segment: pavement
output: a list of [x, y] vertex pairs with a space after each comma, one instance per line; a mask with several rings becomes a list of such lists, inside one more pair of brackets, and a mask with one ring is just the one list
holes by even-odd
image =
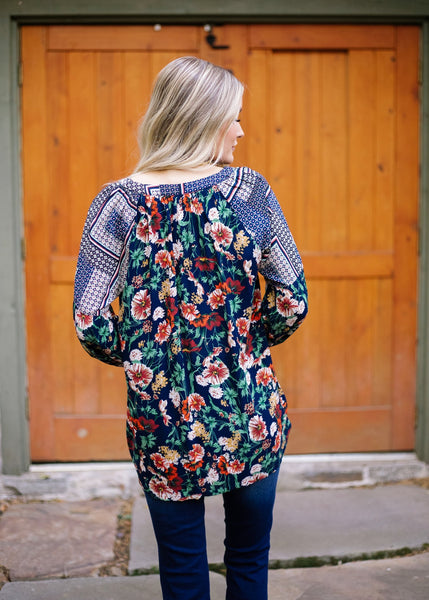
[[[367, 455], [327, 455], [287, 457], [282, 465], [275, 508], [270, 557], [269, 600], [429, 600], [429, 466], [421, 462], [411, 453]], [[107, 464], [55, 465], [33, 466], [29, 472], [19, 476], [4, 475], [0, 477], [0, 580], [0, 600], [161, 600], [156, 548], [147, 508], [131, 464]], [[206, 523], [212, 600], [225, 599], [225, 579], [223, 573], [223, 518], [221, 497], [206, 498]], [[129, 522], [130, 535], [129, 550], [125, 564], [118, 562], [117, 548], [124, 530], [118, 525]]]

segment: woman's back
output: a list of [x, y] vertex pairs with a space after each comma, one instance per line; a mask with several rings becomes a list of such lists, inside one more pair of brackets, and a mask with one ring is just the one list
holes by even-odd
[[[289, 424], [286, 414], [286, 401], [273, 372], [269, 346], [283, 340], [296, 328], [306, 312], [305, 284], [301, 281], [302, 266], [298, 255], [281, 262], [268, 256], [279, 233], [274, 230], [276, 209], [275, 198], [263, 177], [250, 169], [225, 167], [206, 177], [181, 183], [156, 185], [139, 183], [133, 176], [110, 185], [94, 200], [88, 219], [87, 244], [83, 245], [80, 262], [87, 264], [104, 249], [108, 271], [85, 280], [86, 287], [76, 299], [80, 314], [88, 313], [87, 299], [108, 305], [114, 296], [120, 295], [121, 307], [117, 327], [122, 346], [118, 357], [124, 365], [128, 384], [128, 442], [144, 488], [165, 499], [221, 493], [252, 482], [277, 469], [286, 443]], [[275, 277], [283, 278], [262, 301], [258, 276], [261, 265]], [[106, 328], [106, 318], [80, 331], [82, 344], [90, 351], [93, 337], [100, 337], [100, 328]], [[286, 225], [282, 222], [285, 245], [294, 243]], [[118, 240], [124, 246], [120, 255], [116, 249]], [[110, 351], [105, 357], [110, 362], [113, 355]], [[111, 258], [117, 254], [117, 265]]]

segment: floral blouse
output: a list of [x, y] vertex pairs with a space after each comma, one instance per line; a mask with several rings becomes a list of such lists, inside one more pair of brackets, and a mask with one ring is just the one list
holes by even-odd
[[[261, 175], [251, 169], [226, 167], [213, 176], [177, 185], [147, 186], [128, 178], [107, 185], [92, 202], [84, 228], [75, 281], [74, 316], [77, 335], [86, 352], [103, 362], [124, 367], [128, 390], [127, 435], [129, 449], [144, 491], [164, 500], [181, 500], [222, 493], [257, 481], [278, 469], [286, 446], [290, 423], [286, 413], [286, 399], [275, 376], [269, 347], [284, 341], [297, 329], [307, 312], [307, 292], [301, 259], [274, 193]], [[109, 304], [119, 296], [120, 312], [115, 316]], [[262, 299], [258, 273], [266, 279], [266, 291]]]

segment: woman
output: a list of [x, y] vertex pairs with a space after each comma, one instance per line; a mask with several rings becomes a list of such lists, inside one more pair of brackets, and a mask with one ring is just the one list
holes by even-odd
[[[192, 56], [174, 60], [159, 73], [140, 132], [141, 159], [133, 175], [106, 186], [91, 204], [84, 229], [75, 282], [75, 323], [78, 336], [87, 353], [105, 362], [124, 367], [128, 388], [127, 436], [131, 455], [149, 506], [158, 545], [163, 599], [208, 600], [209, 582], [204, 524], [204, 496], [223, 493], [226, 526], [225, 563], [227, 570], [227, 600], [267, 599], [268, 549], [277, 476], [291, 426], [286, 413], [286, 400], [274, 375], [269, 346], [283, 342], [296, 330], [307, 312], [307, 293], [301, 260], [278, 203], [264, 177], [249, 168], [230, 168], [236, 143], [244, 135], [239, 119], [244, 86], [227, 70]], [[109, 304], [119, 295], [120, 313], [115, 317]], [[266, 294], [261, 298], [258, 272], [266, 279]]]

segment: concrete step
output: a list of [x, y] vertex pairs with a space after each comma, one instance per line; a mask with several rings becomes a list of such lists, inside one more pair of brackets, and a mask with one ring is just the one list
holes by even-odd
[[[317, 557], [326, 561], [332, 558], [340, 559], [385, 551], [394, 551], [406, 547], [417, 549], [429, 542], [429, 491], [417, 486], [396, 484], [369, 488], [358, 488], [294, 491], [281, 491], [277, 493], [271, 542], [270, 560], [281, 566], [293, 566], [298, 559]], [[134, 502], [130, 551], [129, 574], [141, 574], [152, 570], [158, 566], [156, 543], [147, 506], [142, 496]], [[223, 560], [223, 515], [222, 496], [206, 498], [206, 524], [209, 564], [220, 565]]]
[[[269, 570], [269, 600], [387, 600], [426, 600], [429, 596], [429, 553], [410, 557], [352, 563], [334, 567]], [[67, 579], [46, 581], [7, 583], [0, 592], [0, 600], [119, 600], [162, 600], [158, 575], [147, 575], [134, 577]], [[211, 600], [225, 600], [225, 580], [220, 574], [210, 573]]]

